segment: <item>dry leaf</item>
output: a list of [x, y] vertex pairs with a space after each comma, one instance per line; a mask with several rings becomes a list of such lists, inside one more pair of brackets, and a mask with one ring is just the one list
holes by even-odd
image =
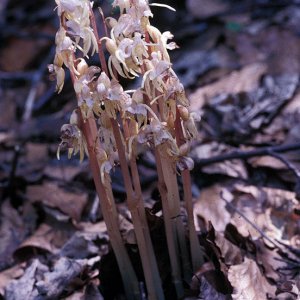
[[[271, 219], [271, 208], [266, 209], [264, 213], [257, 213], [250, 207], [245, 207], [242, 211], [242, 213], [247, 219], [251, 221], [251, 224], [242, 217], [239, 213], [235, 213], [231, 219], [231, 223], [236, 226], [239, 232], [242, 236], [247, 237], [250, 235], [253, 240], [255, 240], [261, 237], [261, 233], [252, 225], [253, 224], [261, 231], [265, 233], [265, 235], [272, 239], [276, 239], [280, 240], [282, 237], [282, 228], [275, 227]], [[268, 240], [264, 240], [269, 244], [270, 243]]]
[[[238, 159], [233, 160], [227, 160], [223, 162], [211, 164], [207, 166], [202, 167], [203, 172], [210, 174], [223, 174], [231, 177], [247, 179], [248, 177], [247, 170], [243, 161]], [[191, 155], [195, 161], [195, 165], [197, 165], [197, 161], [215, 156], [216, 156], [231, 152], [235, 150], [235, 148], [227, 146], [228, 145], [213, 142], [212, 143], [202, 144], [198, 146], [192, 151]]]
[[257, 263], [263, 268], [265, 276], [270, 279], [273, 279], [277, 283], [280, 278], [280, 274], [277, 269], [281, 268], [286, 267], [287, 264], [283, 261], [283, 257], [278, 254], [278, 250], [273, 248], [269, 249], [265, 244], [262, 239], [260, 239], [255, 242], [257, 251], [256, 254]]
[[48, 252], [52, 254], [56, 254], [59, 250], [58, 246], [62, 246], [65, 240], [66, 240], [66, 236], [59, 230], [52, 228], [48, 225], [44, 223], [42, 223], [32, 236], [31, 236], [22, 243], [15, 252], [14, 256], [22, 260], [25, 251], [30, 250], [28, 251], [33, 251], [34, 248]]
[[201, 216], [206, 222], [210, 221], [216, 230], [217, 231], [224, 231], [226, 226], [230, 221], [231, 216], [225, 207], [227, 203], [222, 199], [220, 195], [222, 191], [221, 186], [217, 185], [202, 190], [199, 198], [194, 207], [194, 214]]
[[85, 259], [81, 260], [75, 260], [62, 257], [57, 261], [55, 263], [52, 270], [43, 274], [43, 279], [38, 281], [35, 285], [40, 294], [44, 296], [47, 299], [57, 299], [64, 289], [68, 287], [73, 280], [78, 276], [86, 269], [97, 261], [99, 261], [99, 257], [94, 258], [89, 260]]
[[220, 293], [208, 282], [204, 276], [201, 277], [201, 282], [199, 298], [197, 299], [210, 300], [228, 300], [230, 299], [228, 295], [223, 295], [225, 294]]
[[24, 268], [23, 270], [24, 264], [24, 263], [22, 264], [18, 264], [0, 273], [0, 295], [4, 296], [5, 288], [11, 281], [20, 277], [24, 274]]
[[83, 168], [82, 165], [78, 166], [74, 166], [68, 165], [64, 166], [61, 162], [60, 165], [56, 166], [57, 165], [47, 165], [45, 169], [44, 170], [44, 174], [49, 177], [51, 178], [55, 178], [57, 180], [63, 180], [68, 182], [70, 181], [81, 172], [82, 172]]
[[87, 196], [85, 193], [77, 192], [72, 193], [59, 186], [55, 183], [51, 182], [46, 182], [42, 185], [28, 186], [27, 191], [27, 196], [31, 202], [41, 202], [49, 207], [58, 208], [59, 210], [73, 218], [74, 220], [79, 221], [82, 213], [87, 203]]
[[35, 259], [25, 271], [25, 272], [22, 277], [17, 280], [14, 280], [9, 283], [5, 290], [5, 299], [8, 300], [12, 300], [37, 299], [39, 293], [38, 292], [35, 286], [36, 280], [36, 273], [39, 271], [45, 272], [47, 269], [47, 267], [39, 262], [39, 260]]
[[12, 255], [15, 250], [23, 240], [26, 234], [26, 228], [21, 217], [15, 209], [10, 205], [9, 201], [5, 201], [1, 206], [0, 219], [1, 220], [0, 227], [0, 271], [10, 266], [11, 263], [13, 262]]
[[262, 274], [257, 265], [254, 261], [246, 257], [243, 263], [239, 265], [231, 266], [228, 272], [228, 278], [231, 284], [235, 288], [232, 297], [233, 299], [242, 300], [260, 300], [267, 299], [267, 295], [274, 296], [276, 288], [273, 286], [271, 286]]
[[190, 108], [193, 111], [197, 111], [203, 107], [209, 99], [215, 96], [223, 93], [230, 94], [234, 94], [242, 92], [249, 92], [253, 90], [258, 87], [258, 82], [260, 78], [266, 71], [266, 66], [260, 63], [256, 63], [244, 67], [244, 68], [239, 71], [233, 71], [230, 75], [225, 77], [214, 83], [205, 86], [198, 89], [193, 93], [189, 97], [191, 105]]
[[229, 266], [230, 265], [234, 265], [242, 263], [243, 259], [240, 248], [233, 244], [223, 236], [224, 235], [218, 232], [215, 232], [215, 242], [221, 252], [221, 254], [224, 259], [225, 264]]

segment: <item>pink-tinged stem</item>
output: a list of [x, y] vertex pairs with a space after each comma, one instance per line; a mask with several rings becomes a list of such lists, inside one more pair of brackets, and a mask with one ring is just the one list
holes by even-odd
[[[186, 169], [181, 172], [182, 178], [183, 187], [184, 195], [184, 200], [186, 207], [188, 223], [190, 244], [192, 261], [193, 272], [197, 272], [197, 271], [204, 263], [204, 252], [201, 246], [200, 246], [196, 230], [195, 229], [193, 210], [192, 194], [191, 187], [192, 182], [191, 181], [190, 170]], [[176, 108], [175, 130], [177, 143], [179, 147], [185, 143], [185, 141], [181, 122], [180, 115], [178, 108]]]
[[133, 189], [131, 178], [126, 158], [125, 149], [117, 120], [111, 119], [111, 122], [117, 146], [120, 164], [127, 196], [127, 200], [129, 209], [130, 210], [138, 245], [139, 250], [144, 272], [148, 294], [148, 300], [154, 300], [158, 299], [163, 300], [164, 296], [162, 288], [159, 274], [152, 245], [142, 198], [142, 192], [140, 187], [139, 174], [138, 175], [135, 159], [131, 158], [131, 170], [133, 173], [135, 192]]

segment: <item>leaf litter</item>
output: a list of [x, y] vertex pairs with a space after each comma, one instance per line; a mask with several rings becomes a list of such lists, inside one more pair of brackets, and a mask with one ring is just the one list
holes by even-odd
[[[300, 117], [299, 94], [300, 49], [299, 44], [299, 9], [295, 1], [283, 2], [277, 6], [270, 1], [213, 1], [187, 0], [185, 9], [182, 0], [169, 3], [176, 6], [180, 19], [172, 25], [164, 23], [171, 18], [164, 12], [156, 19], [178, 36], [180, 48], [174, 52], [174, 68], [188, 89], [192, 108], [202, 116], [199, 126], [199, 140], [191, 147], [195, 166], [193, 173], [194, 215], [201, 245], [205, 250], [206, 262], [194, 276], [191, 287], [186, 289], [186, 299], [222, 300], [227, 299], [254, 300], [273, 299], [300, 299], [300, 258], [299, 151], [300, 147], [299, 124]], [[74, 107], [74, 96], [68, 87], [58, 96], [53, 93], [54, 88], [44, 72], [40, 74], [39, 65], [50, 62], [44, 60], [54, 38], [54, 23], [53, 2], [47, 1], [35, 6], [32, 0], [25, 3], [12, 1], [1, 8], [6, 16], [3, 21], [9, 30], [3, 35], [0, 60], [0, 147], [0, 183], [1, 187], [0, 228], [0, 299], [16, 300], [21, 299], [122, 299], [122, 286], [119, 272], [110, 244], [86, 160], [81, 164], [62, 155], [62, 161], [58, 164], [55, 157], [60, 127], [69, 117]], [[161, 217], [161, 205], [156, 183], [157, 179], [151, 154], [141, 149], [139, 163], [149, 222], [167, 299], [173, 299], [170, 281], [170, 270]], [[120, 227], [129, 253], [141, 283], [143, 278], [130, 216], [124, 204], [125, 196], [121, 175], [117, 171], [114, 175], [114, 192], [118, 203]], [[28, 94], [33, 85], [33, 73], [40, 78], [30, 119], [22, 119]], [[236, 155], [233, 159], [226, 159], [227, 154], [254, 151], [267, 148], [263, 155], [243, 156]], [[277, 152], [276, 145], [295, 145], [293, 150]], [[219, 158], [217, 162], [202, 165], [203, 159]], [[37, 36], [31, 22], [42, 25]], [[28, 19], [28, 6], [33, 5]], [[103, 3], [103, 9], [107, 9], [108, 3]]]

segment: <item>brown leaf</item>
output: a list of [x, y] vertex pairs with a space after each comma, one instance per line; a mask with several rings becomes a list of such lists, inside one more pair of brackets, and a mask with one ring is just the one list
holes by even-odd
[[257, 265], [254, 261], [246, 257], [243, 263], [239, 265], [231, 266], [228, 272], [228, 278], [234, 289], [232, 297], [233, 299], [242, 300], [258, 300], [267, 299], [267, 295], [274, 296], [276, 290], [274, 286], [271, 286], [262, 274]]
[[230, 299], [229, 295], [225, 295], [216, 291], [216, 289], [208, 282], [204, 276], [201, 277], [200, 295], [198, 296], [202, 297], [199, 299], [208, 300], [228, 300]]
[[258, 82], [260, 78], [266, 71], [266, 66], [260, 63], [256, 63], [254, 64], [248, 65], [239, 71], [233, 71], [230, 75], [223, 78], [216, 82], [198, 89], [193, 93], [189, 97], [191, 105], [190, 108], [193, 111], [197, 111], [203, 107], [209, 99], [215, 96], [219, 95], [223, 93], [229, 94], [233, 94], [243, 92], [249, 92], [253, 90], [258, 87]]
[[63, 245], [67, 238], [63, 233], [62, 230], [58, 230], [55, 228], [51, 228], [48, 224], [42, 223], [36, 231], [35, 231], [33, 235], [26, 239], [18, 248], [14, 253], [14, 257], [15, 257], [23, 261], [25, 253], [26, 254], [34, 253], [35, 250], [41, 250], [53, 254], [57, 253], [59, 249], [58, 247]]
[[10, 205], [9, 201], [5, 201], [1, 207], [0, 217], [1, 221], [0, 228], [0, 270], [4, 269], [10, 265], [13, 261], [12, 254], [22, 241], [25, 238], [26, 232], [25, 233], [26, 228], [21, 217], [15, 209]]
[[286, 267], [286, 263], [282, 260], [283, 258], [278, 254], [278, 250], [274, 249], [269, 249], [264, 243], [262, 239], [260, 239], [255, 242], [257, 251], [256, 254], [257, 263], [263, 268], [264, 272], [264, 274], [267, 278], [272, 279], [277, 283], [280, 278], [280, 274], [278, 270], [280, 268]]
[[[96, 255], [105, 255], [108, 251], [108, 237], [106, 233], [106, 227], [104, 222], [100, 222], [95, 224], [86, 223], [82, 231], [74, 233], [72, 237], [66, 242], [60, 251], [60, 256], [71, 258], [81, 259], [91, 257]], [[82, 226], [82, 222], [78, 225]]]
[[41, 202], [46, 205], [50, 207], [57, 208], [74, 219], [74, 220], [79, 221], [82, 213], [87, 203], [87, 195], [84, 193], [76, 191], [76, 193], [72, 193], [52, 182], [46, 182], [41, 185], [28, 186], [27, 191], [27, 196], [31, 202]]
[[74, 166], [68, 165], [64, 166], [61, 164], [57, 166], [55, 165], [47, 165], [45, 169], [44, 170], [44, 174], [49, 177], [51, 178], [55, 178], [57, 180], [71, 181], [74, 177], [78, 175], [83, 169], [82, 164], [79, 166]]
[[[233, 160], [227, 160], [223, 162], [211, 164], [201, 169], [206, 173], [211, 174], [222, 174], [226, 175], [230, 177], [247, 179], [248, 177], [247, 170], [245, 165], [243, 161], [238, 159]], [[224, 154], [230, 152], [234, 151], [235, 148], [227, 146], [227, 145], [214, 142], [210, 143], [202, 144], [198, 146], [193, 150], [191, 154], [197, 166], [197, 161], [203, 159]]]
[[11, 281], [22, 276], [24, 273], [24, 268], [23, 270], [24, 264], [18, 264], [0, 273], [0, 295], [4, 296], [5, 288]]
[[40, 270], [44, 271], [47, 270], [47, 267], [39, 262], [36, 258], [31, 264], [25, 271], [25, 272], [22, 277], [17, 280], [14, 280], [9, 283], [5, 290], [5, 299], [8, 300], [15, 300], [34, 299], [38, 296], [38, 292], [35, 286], [36, 280], [36, 273]]
[[81, 260], [74, 260], [63, 257], [56, 261], [52, 270], [43, 274], [43, 279], [38, 281], [35, 285], [40, 294], [41, 294], [47, 299], [57, 299], [62, 292], [72, 283], [72, 281], [91, 265], [93, 265], [100, 257], [88, 260], [87, 259]]
[[223, 236], [224, 235], [218, 232], [215, 232], [215, 241], [216, 245], [220, 248], [221, 254], [224, 259], [225, 264], [229, 266], [230, 265], [234, 265], [242, 263], [243, 259], [241, 252], [241, 251], [237, 246], [233, 244]]
[[231, 216], [225, 207], [227, 203], [221, 199], [220, 194], [222, 190], [221, 186], [217, 185], [202, 190], [199, 198], [194, 207], [194, 214], [201, 216], [204, 220], [209, 221], [213, 224], [214, 228], [218, 231], [224, 231], [226, 226], [230, 221]]

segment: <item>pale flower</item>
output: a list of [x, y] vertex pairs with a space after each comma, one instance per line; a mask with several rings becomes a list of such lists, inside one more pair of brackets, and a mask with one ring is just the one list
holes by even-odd
[[58, 15], [61, 16], [63, 12], [67, 12], [71, 13], [75, 11], [77, 8], [82, 6], [84, 2], [80, 0], [55, 0], [55, 1], [57, 5]]
[[[69, 35], [74, 37], [75, 41], [72, 43], [83, 52], [83, 56], [86, 56], [91, 49], [92, 56], [98, 50], [98, 44], [96, 38], [90, 25], [90, 10], [93, 3], [87, 0], [56, 0], [58, 7], [58, 15], [62, 17], [62, 22], [67, 29]], [[80, 40], [81, 38], [83, 42], [83, 49], [78, 45]]]
[[173, 38], [173, 36], [169, 31], [162, 33], [155, 27], [149, 24], [146, 28], [149, 34], [155, 45], [154, 47], [154, 51], [158, 52], [158, 51], [162, 54], [162, 58], [167, 61], [170, 62], [170, 58], [167, 49], [172, 50], [178, 47], [175, 42], [168, 43], [168, 40]]
[[70, 158], [73, 154], [76, 155], [79, 151], [80, 157], [80, 161], [82, 161], [85, 153], [88, 155], [87, 147], [86, 142], [83, 135], [81, 131], [77, 126], [76, 124], [64, 124], [61, 128], [61, 142], [59, 145], [57, 152], [57, 158], [60, 159], [60, 153], [61, 149], [68, 149], [68, 158]]
[[153, 17], [153, 15], [151, 11], [147, 0], [131, 0], [132, 5], [131, 6], [127, 13], [131, 14], [134, 18], [139, 20], [143, 17]]
[[201, 118], [197, 113], [193, 112], [191, 112], [187, 120], [183, 120], [183, 127], [186, 139], [193, 139], [198, 137], [198, 131], [195, 122], [199, 122]]
[[131, 37], [135, 32], [139, 32], [141, 30], [141, 26], [140, 22], [136, 21], [131, 15], [127, 14], [124, 14], [119, 17], [118, 21], [115, 20], [111, 18], [107, 18], [111, 25], [113, 25], [112, 28], [111, 35], [117, 40], [118, 40], [124, 37]]
[[112, 4], [113, 7], [119, 6], [120, 10], [120, 13], [123, 14], [124, 12], [129, 10], [130, 6], [130, 0], [114, 0]]
[[147, 94], [150, 98], [154, 98], [154, 90], [150, 87], [152, 86], [156, 89], [161, 92], [163, 93], [165, 84], [163, 79], [164, 79], [165, 72], [170, 69], [171, 65], [168, 61], [161, 60], [161, 58], [160, 53], [153, 52], [151, 61], [149, 60], [145, 60], [145, 62], [147, 69], [143, 76], [142, 87], [146, 89], [145, 90]]

